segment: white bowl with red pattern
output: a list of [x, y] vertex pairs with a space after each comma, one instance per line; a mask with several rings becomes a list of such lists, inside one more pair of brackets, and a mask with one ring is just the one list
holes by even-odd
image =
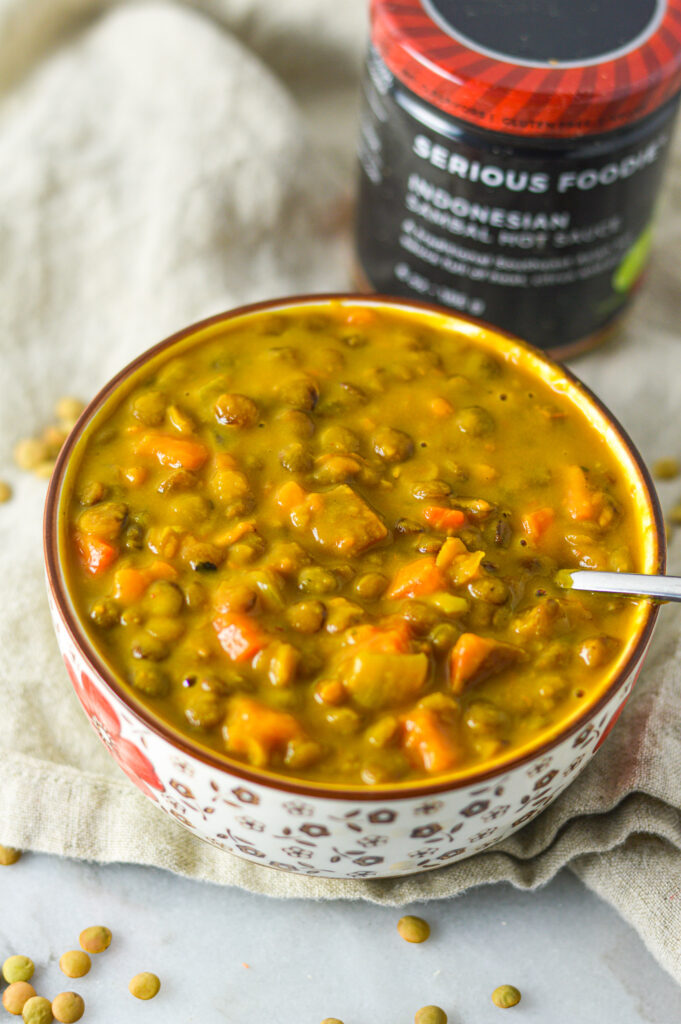
[[[102, 389], [86, 409], [59, 455], [46, 500], [44, 539], [49, 602], [57, 638], [72, 685], [86, 714], [110, 754], [140, 791], [201, 840], [260, 865], [303, 874], [340, 878], [397, 876], [441, 867], [489, 848], [530, 821], [565, 789], [598, 750], [620, 713], [636, 681], [652, 635], [658, 608], [652, 604], [642, 609], [635, 632], [629, 639], [624, 657], [605, 690], [550, 735], [484, 769], [473, 769], [449, 779], [375, 787], [355, 787], [299, 781], [253, 768], [203, 747], [152, 715], [113, 674], [92, 643], [76, 612], [62, 567], [59, 526], [62, 495], [72, 452], [90, 421], [116, 388], [151, 357], [204, 327], [243, 315], [332, 302], [417, 310], [442, 317], [442, 308], [379, 296], [333, 295], [297, 297], [262, 303], [228, 312], [178, 333], [135, 360]], [[560, 368], [567, 392], [606, 436], [638, 498], [645, 572], [664, 572], [665, 540], [661, 514], [650, 477], [633, 444], [611, 414], [566, 370]], [[558, 367], [543, 355], [498, 330], [452, 314], [472, 342], [479, 332], [532, 372], [555, 381]]]

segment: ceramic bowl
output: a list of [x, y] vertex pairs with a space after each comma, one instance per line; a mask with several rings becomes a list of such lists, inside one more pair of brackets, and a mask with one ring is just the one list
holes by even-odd
[[320, 306], [333, 302], [411, 310], [465, 334], [471, 342], [484, 339], [521, 366], [566, 393], [587, 416], [618, 458], [636, 501], [646, 573], [664, 571], [665, 542], [662, 518], [651, 480], [634, 445], [608, 410], [564, 368], [499, 330], [433, 306], [378, 296], [332, 296], [293, 297], [236, 309], [183, 330], [136, 359], [103, 388], [88, 406], [60, 453], [47, 495], [44, 535], [49, 600], [58, 641], [72, 685], [88, 718], [113, 758], [141, 792], [201, 840], [260, 865], [305, 874], [339, 878], [396, 876], [438, 868], [489, 848], [533, 819], [569, 785], [598, 750], [620, 713], [636, 681], [652, 635], [658, 608], [644, 605], [610, 681], [578, 712], [535, 742], [482, 769], [469, 770], [449, 780], [367, 788], [304, 783], [252, 768], [202, 747], [152, 715], [116, 679], [89, 640], [69, 594], [60, 551], [61, 500], [70, 463], [88, 425], [99, 416], [115, 390], [151, 358], [196, 336], [214, 335], [221, 325], [238, 317], [253, 317], [300, 305]]

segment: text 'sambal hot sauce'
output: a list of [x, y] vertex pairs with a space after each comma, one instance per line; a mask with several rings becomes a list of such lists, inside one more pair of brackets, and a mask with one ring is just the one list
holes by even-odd
[[681, 0], [372, 0], [372, 42], [368, 57], [360, 147], [360, 183], [357, 222], [358, 277], [363, 288], [427, 299], [482, 318], [563, 357], [595, 343], [609, 331], [626, 306], [646, 264], [656, 199], [671, 139], [681, 83]]

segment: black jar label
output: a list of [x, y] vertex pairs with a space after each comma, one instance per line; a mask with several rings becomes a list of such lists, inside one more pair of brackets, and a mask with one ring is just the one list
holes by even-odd
[[360, 182], [357, 217], [357, 251], [361, 272], [376, 291], [433, 301], [490, 322], [547, 350], [566, 349], [606, 327], [622, 310], [641, 277], [649, 253], [654, 206], [671, 137], [677, 101], [634, 126], [611, 135], [549, 144], [516, 140], [456, 123], [402, 88], [374, 51], [370, 53], [360, 137]]

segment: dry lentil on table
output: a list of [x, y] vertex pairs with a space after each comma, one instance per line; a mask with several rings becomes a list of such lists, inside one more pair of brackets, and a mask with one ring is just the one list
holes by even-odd
[[338, 307], [302, 309], [228, 323], [201, 343], [142, 367], [90, 428], [68, 482], [68, 573], [77, 608], [97, 648], [134, 695], [155, 714], [206, 747], [289, 776], [370, 785], [435, 776], [510, 752], [570, 714], [602, 684], [636, 614], [635, 600], [564, 592], [553, 584], [556, 568], [638, 569], [640, 564], [633, 501], [614, 456], [583, 414], [562, 393], [463, 336], [435, 329], [417, 314]]

